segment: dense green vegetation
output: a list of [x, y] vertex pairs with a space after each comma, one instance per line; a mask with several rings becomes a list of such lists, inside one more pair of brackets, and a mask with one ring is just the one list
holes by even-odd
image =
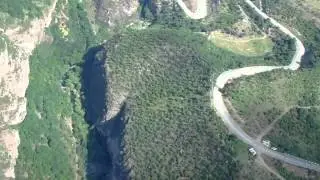
[[233, 54], [216, 47], [206, 40], [204, 36], [183, 29], [177, 30], [152, 28], [147, 30], [137, 31], [128, 31], [109, 40], [106, 46], [107, 52], [107, 65], [109, 81], [112, 85], [112, 94], [106, 96], [117, 96], [126, 95], [126, 110], [125, 114], [127, 121], [124, 134], [125, 163], [127, 167], [132, 168], [131, 175], [138, 179], [154, 178], [159, 179], [176, 179], [180, 177], [187, 177], [193, 179], [222, 179], [235, 176], [237, 164], [232, 157], [233, 153], [231, 149], [232, 143], [229, 139], [223, 124], [215, 114], [210, 106], [209, 92], [211, 87], [211, 79], [217, 76], [221, 71], [251, 64], [258, 64], [264, 61], [263, 57], [259, 58], [255, 57], [250, 58]]
[[84, 120], [84, 113], [81, 103], [80, 83], [81, 65], [83, 61], [82, 57], [88, 47], [92, 45], [93, 37], [85, 12], [81, 4], [74, 0], [69, 2], [67, 12], [69, 19], [67, 24], [70, 29], [70, 35], [66, 38], [62, 38], [57, 24], [53, 24], [49, 30], [54, 39], [52, 43], [48, 42], [44, 42], [36, 48], [30, 59], [30, 83], [27, 91], [27, 95], [28, 102], [27, 107], [28, 113], [24, 122], [19, 127], [21, 142], [19, 149], [19, 155], [16, 167], [16, 173], [17, 179], [73, 179], [76, 177], [84, 177], [85, 165], [87, 130], [87, 126]]
[[[319, 162], [317, 151], [318, 143], [318, 109], [302, 109], [308, 107], [316, 107], [320, 104], [319, 79], [319, 69], [316, 65], [320, 57], [318, 48], [320, 44], [319, 37], [319, 30], [313, 21], [308, 20], [309, 14], [298, 7], [295, 3], [285, 1], [263, 0], [265, 10], [275, 18], [280, 20], [285, 19], [288, 26], [301, 37], [307, 50], [302, 62], [302, 67], [317, 67], [310, 71], [303, 69], [298, 72], [284, 72], [278, 71], [271, 73], [264, 73], [252, 77], [236, 80], [235, 83], [227, 87], [226, 91], [226, 95], [230, 98], [233, 105], [238, 112], [246, 121], [244, 127], [247, 132], [254, 136], [258, 135], [274, 120], [279, 119], [273, 130], [267, 137], [282, 151], [308, 159]], [[292, 46], [293, 42], [288, 39], [288, 47]], [[302, 34], [297, 33], [298, 31]]]
[[[130, 64], [130, 59], [136, 64], [149, 62], [154, 71], [146, 75], [142, 81], [133, 81], [137, 84], [130, 86], [130, 94], [127, 101], [129, 107], [126, 112], [129, 119], [128, 127], [125, 139], [127, 154], [126, 158], [133, 159], [141, 168], [134, 169], [135, 177], [150, 177], [154, 174], [161, 178], [181, 176], [224, 179], [231, 176], [235, 176], [237, 163], [233, 158], [232, 141], [229, 140], [224, 127], [220, 122], [209, 105], [209, 98], [207, 94], [211, 85], [210, 79], [214, 71], [220, 72], [225, 68], [235, 68], [249, 63], [256, 64], [263, 62], [263, 58], [248, 58], [228, 53], [213, 46], [201, 35], [192, 33], [189, 29], [196, 31], [207, 31], [214, 27], [219, 28], [226, 28], [237, 20], [236, 16], [228, 14], [234, 6], [227, 7], [228, 11], [222, 13], [209, 25], [198, 24], [186, 18], [181, 10], [165, 12], [166, 8], [155, 20], [152, 25], [155, 29], [138, 32], [129, 30], [123, 34], [117, 35], [108, 43], [108, 50], [114, 50], [119, 41], [120, 52], [127, 52], [119, 54], [115, 51], [110, 55], [116, 63], [114, 69], [120, 68], [120, 78], [129, 77], [133, 79], [138, 77], [135, 69], [131, 69], [121, 62]], [[92, 32], [84, 10], [81, 4], [74, 0], [68, 2], [65, 14], [69, 17], [67, 24], [69, 35], [63, 37], [57, 24], [52, 24], [47, 33], [53, 37], [53, 41], [49, 40], [40, 44], [35, 50], [30, 59], [30, 84], [27, 92], [28, 104], [28, 113], [26, 119], [19, 127], [21, 141], [16, 168], [17, 179], [68, 179], [81, 178], [85, 176], [85, 172], [91, 162], [85, 160], [88, 154], [88, 159], [94, 156], [98, 158], [94, 151], [88, 152], [91, 145], [97, 146], [96, 142], [88, 142], [88, 131], [84, 112], [81, 101], [83, 100], [81, 77], [84, 60], [83, 55], [87, 52], [88, 48], [93, 46], [95, 37]], [[44, 7], [48, 5], [50, 1], [40, 3], [35, 1], [29, 2], [8, 1], [1, 4], [0, 9], [4, 9], [13, 18], [32, 18], [40, 16]], [[150, 148], [158, 150], [149, 154], [143, 149], [136, 149], [151, 143], [153, 139], [159, 133], [151, 133], [140, 125], [155, 118], [154, 124], [150, 126], [163, 133], [170, 132], [177, 136], [177, 142], [173, 143], [169, 137], [159, 138], [160, 144], [151, 144]], [[159, 108], [165, 108], [158, 117], [157, 107], [152, 106], [153, 102], [160, 100]], [[177, 161], [175, 167], [171, 169], [166, 161]], [[159, 26], [179, 29], [180, 30], [158, 29]], [[160, 146], [169, 154], [161, 156]], [[56, 9], [58, 13], [63, 5], [59, 1]], [[139, 83], [145, 84], [139, 91], [136, 87]], [[135, 124], [131, 121], [142, 118], [140, 123]], [[134, 71], [129, 74], [124, 73], [127, 68]], [[24, 9], [18, 12], [10, 8]], [[138, 153], [129, 154], [133, 151], [142, 150]], [[100, 39], [102, 35], [98, 33], [96, 37]], [[135, 97], [132, 93], [141, 94]], [[179, 78], [180, 73], [186, 75]], [[145, 109], [149, 104], [151, 109]], [[137, 133], [143, 133], [138, 138]], [[142, 139], [147, 137], [147, 143]], [[151, 166], [153, 171], [147, 171]], [[166, 84], [159, 84], [162, 80]], [[157, 123], [161, 123], [158, 130]], [[182, 120], [188, 117], [188, 121]], [[102, 152], [105, 150], [96, 148]], [[122, 83], [127, 84], [129, 80]], [[194, 132], [195, 137], [191, 136]]]
[[237, 6], [237, 2], [229, 0], [222, 1], [220, 5], [213, 10], [211, 6], [211, 11], [209, 11], [209, 16], [202, 20], [193, 20], [187, 17], [177, 3], [166, 2], [166, 1], [161, 2], [161, 8], [158, 13], [153, 0], [147, 0], [143, 2], [141, 8], [141, 17], [151, 22], [153, 24], [150, 26], [158, 26], [160, 25], [165, 27], [176, 28], [187, 28], [193, 31], [198, 32], [207, 32], [212, 31], [216, 29], [231, 29], [230, 27], [240, 19], [239, 13], [240, 15], [239, 9]]
[[229, 140], [233, 140], [232, 146], [233, 150], [235, 153], [234, 157], [239, 163], [238, 169], [238, 173], [235, 179], [240, 180], [254, 180], [258, 179], [269, 180], [274, 180], [278, 178], [274, 176], [274, 175], [265, 169], [264, 167], [257, 163], [256, 157], [253, 157], [249, 151], [248, 150], [248, 145], [244, 143], [236, 137], [232, 135], [230, 137], [229, 135]]
[[[313, 161], [320, 162], [319, 157], [320, 157], [318, 149], [319, 145], [319, 116], [320, 94], [319, 88], [320, 82], [319, 75], [320, 70], [318, 67], [312, 71], [304, 70], [297, 72], [287, 72], [279, 71], [272, 73], [266, 73], [238, 80], [227, 90], [227, 95], [232, 100], [233, 106], [237, 109], [239, 113], [246, 121], [245, 130], [253, 135], [259, 135], [270, 123], [279, 118], [272, 131], [267, 134], [266, 138], [271, 140], [273, 146], [279, 147], [279, 151], [288, 153], [306, 159]], [[282, 112], [286, 114], [280, 116]]]
[[281, 118], [279, 122], [274, 128], [266, 137], [272, 141], [274, 145], [278, 147], [280, 151], [286, 152], [296, 156], [316, 162], [320, 163], [320, 153], [317, 148], [320, 147], [319, 137], [320, 139], [320, 120], [319, 107], [316, 108], [311, 106], [310, 109], [293, 108], [286, 115]]
[[227, 87], [226, 92], [226, 96], [230, 98], [233, 105], [243, 119], [247, 120], [244, 128], [250, 133], [256, 135], [269, 124], [283, 113], [298, 105], [301, 106], [315, 106], [320, 104], [319, 98], [320, 94], [319, 89], [319, 68], [312, 71], [305, 70], [297, 72], [277, 71], [270, 73], [264, 73], [249, 77], [236, 80], [233, 84]]
[[253, 10], [250, 6], [245, 3], [244, 4], [244, 8], [246, 12], [254, 23], [256, 24], [258, 28], [256, 29], [257, 33], [262, 34], [264, 33], [268, 35], [274, 43], [273, 50], [266, 55], [265, 58], [267, 60], [280, 62], [282, 64], [289, 64], [290, 61], [294, 54], [295, 50], [295, 40], [291, 38], [287, 35], [285, 34], [277, 28], [272, 25], [268, 19], [264, 19]]
[[[42, 15], [42, 12], [44, 8], [51, 4], [51, 0], [35, 0], [31, 1], [19, 0], [2, 0], [0, 3], [0, 12], [7, 13], [12, 17], [22, 19], [26, 18], [24, 17], [31, 18], [38, 17]], [[0, 16], [1, 18], [1, 14]]]
[[273, 166], [273, 167], [277, 169], [278, 172], [283, 178], [293, 180], [315, 180], [319, 179], [320, 175], [320, 173], [306, 169], [299, 168], [289, 165], [277, 160], [268, 159], [269, 163], [267, 163]]
[[286, 35], [283, 35], [279, 30], [275, 30], [277, 31], [274, 31], [271, 37], [271, 39], [274, 43], [274, 45], [271, 52], [267, 54], [265, 58], [266, 60], [277, 61], [281, 63], [282, 64], [289, 64], [295, 52], [295, 40]]
[[281, 20], [285, 19], [285, 21], [280, 21], [293, 29], [293, 31], [301, 37], [304, 43], [305, 47], [307, 51], [305, 56], [303, 60], [303, 67], [311, 67], [318, 64], [320, 57], [320, 29], [315, 24], [317, 23], [312, 19], [316, 18], [320, 18], [320, 15], [312, 13], [309, 9], [302, 7], [306, 5], [304, 2], [302, 6], [297, 0], [296, 2], [285, 0], [263, 0], [263, 6], [266, 11], [275, 18]]
[[[216, 47], [203, 36], [194, 32], [206, 32], [218, 29], [229, 31], [232, 24], [239, 20], [239, 11], [235, 1], [227, 0], [222, 3], [220, 11], [201, 21], [188, 20], [176, 3], [163, 5], [160, 12], [156, 14], [148, 2], [142, 10], [142, 17], [152, 23], [148, 29], [139, 31], [128, 29], [118, 31], [105, 45], [105, 49], [96, 54], [96, 58], [101, 60], [106, 53], [106, 78], [104, 73], [91, 71], [95, 73], [102, 73], [107, 85], [112, 91], [107, 91], [106, 97], [115, 96], [125, 96], [125, 103], [120, 118], [126, 125], [118, 137], [122, 143], [118, 153], [124, 152], [123, 163], [134, 179], [176, 179], [186, 177], [192, 179], [222, 179], [235, 178], [242, 167], [247, 166], [243, 159], [249, 157], [238, 157], [239, 149], [246, 151], [245, 145], [237, 143], [233, 137], [228, 135], [225, 127], [210, 107], [209, 94], [213, 79], [224, 70], [250, 65], [264, 64], [271, 65], [286, 64], [293, 52], [293, 41], [274, 30], [272, 38], [275, 43], [273, 53], [266, 57], [246, 57], [234, 54]], [[116, 135], [107, 131], [103, 132], [103, 128], [110, 129], [118, 126], [109, 125], [116, 121], [100, 122], [101, 117], [89, 115], [88, 103], [101, 98], [101, 85], [94, 82], [87, 84], [83, 82], [84, 61], [90, 54], [89, 48], [95, 45], [95, 39], [105, 38], [102, 31], [95, 36], [92, 31], [82, 4], [75, 0], [68, 0], [67, 10], [69, 35], [62, 38], [58, 25], [54, 24], [47, 30], [53, 38], [53, 42], [43, 42], [35, 50], [30, 60], [31, 71], [29, 88], [27, 92], [28, 104], [28, 113], [26, 119], [19, 127], [21, 141], [16, 169], [17, 179], [71, 179], [87, 177], [92, 179], [110, 176], [95, 176], [95, 172], [102, 171], [106, 174], [116, 167], [93, 164], [94, 162], [109, 161], [114, 164], [113, 152], [107, 150], [102, 142], [112, 139]], [[44, 5], [37, 6], [30, 2], [21, 2], [17, 1], [0, 2], [0, 9], [5, 9], [13, 18], [34, 17], [39, 16]], [[240, 92], [238, 106], [246, 107], [246, 109], [237, 108], [245, 115], [250, 108], [247, 103], [252, 97], [245, 93], [248, 89]], [[286, 97], [293, 91], [291, 87], [296, 80], [292, 80], [288, 85], [288, 92], [283, 93]], [[85, 99], [89, 87], [91, 94], [97, 95], [91, 100]], [[258, 26], [263, 30], [270, 28], [267, 21]], [[310, 103], [295, 98], [292, 103], [308, 104]], [[266, 86], [270, 80], [275, 80], [276, 75], [263, 80]], [[101, 61], [89, 63], [93, 66], [102, 66]], [[13, 11], [12, 7], [26, 10], [21, 12]], [[306, 90], [303, 95], [313, 101]], [[86, 116], [81, 101], [85, 101]], [[97, 81], [97, 76], [92, 76], [92, 81]], [[85, 118], [92, 127], [88, 129]], [[298, 87], [299, 94], [304, 84]], [[241, 97], [247, 97], [248, 101], [243, 101]], [[288, 78], [280, 73], [284, 76], [281, 80]], [[102, 111], [95, 114], [106, 113]]]

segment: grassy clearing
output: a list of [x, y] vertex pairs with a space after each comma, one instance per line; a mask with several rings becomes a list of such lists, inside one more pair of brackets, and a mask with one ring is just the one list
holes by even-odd
[[272, 40], [265, 36], [261, 37], [246, 37], [240, 38], [220, 32], [221, 31], [215, 31], [210, 34], [209, 39], [210, 40], [217, 46], [228, 50], [234, 53], [247, 56], [261, 56], [268, 52], [269, 52], [273, 51], [272, 50], [273, 45]]
[[307, 7], [309, 5], [313, 8], [317, 10], [320, 10], [320, 1], [318, 0], [302, 0], [300, 1], [307, 4]]

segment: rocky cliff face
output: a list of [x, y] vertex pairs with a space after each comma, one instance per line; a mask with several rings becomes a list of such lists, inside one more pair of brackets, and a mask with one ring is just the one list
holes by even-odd
[[20, 143], [19, 135], [17, 130], [13, 129], [7, 129], [12, 125], [16, 125], [22, 122], [26, 114], [26, 103], [25, 92], [29, 82], [28, 77], [29, 71], [28, 58], [29, 54], [24, 51], [18, 48], [14, 58], [13, 55], [8, 52], [8, 48], [6, 44], [3, 52], [0, 55], [0, 81], [1, 79], [0, 96], [1, 101], [0, 108], [0, 143], [8, 154], [9, 158], [9, 166], [4, 173], [5, 177], [10, 178], [14, 178], [14, 167], [16, 159], [18, 156], [18, 147]]
[[107, 24], [109, 26], [113, 26], [121, 24], [125, 24], [127, 22], [131, 19], [136, 19], [138, 15], [137, 11], [139, 6], [139, 0], [93, 0], [95, 1], [96, 11], [96, 18], [100, 21]]
[[15, 178], [14, 167], [16, 163], [16, 159], [18, 156], [18, 147], [20, 143], [18, 130], [10, 128], [14, 125], [20, 124], [24, 119], [26, 115], [26, 100], [25, 95], [29, 82], [29, 57], [39, 41], [44, 37], [44, 29], [49, 26], [51, 19], [57, 0], [54, 0], [52, 5], [44, 14], [43, 18], [36, 19], [31, 21], [29, 28], [22, 30], [22, 27], [8, 28], [4, 27], [0, 33], [4, 40], [2, 46], [3, 48], [0, 52], [0, 144], [8, 156], [8, 162], [7, 166], [4, 170], [4, 174], [5, 178]]
[[[122, 159], [122, 148], [121, 144], [124, 127], [124, 121], [126, 108], [123, 103], [118, 104], [118, 102], [123, 101], [120, 96], [118, 101], [115, 96], [108, 96], [110, 84], [109, 83], [109, 74], [105, 70], [106, 63], [105, 58], [107, 52], [103, 46], [99, 46], [90, 49], [88, 53], [85, 55], [86, 63], [84, 67], [84, 75], [83, 73], [84, 84], [86, 88], [84, 92], [86, 104], [87, 121], [93, 128], [90, 129], [88, 137], [88, 151], [87, 172], [89, 179], [109, 179], [118, 180], [127, 179], [127, 174], [128, 174], [123, 166]], [[111, 101], [110, 97], [113, 97], [111, 103], [105, 103]]]
[[28, 54], [25, 52], [17, 48], [17, 53], [14, 58], [12, 54], [9, 54], [7, 45], [4, 50], [0, 55], [0, 76], [1, 80], [0, 95], [1, 102], [0, 115], [0, 123], [1, 121], [0, 127], [2, 128], [6, 126], [14, 125], [18, 124], [22, 122], [26, 114], [26, 100], [24, 97], [25, 93], [28, 83], [28, 74], [29, 70], [28, 61]]

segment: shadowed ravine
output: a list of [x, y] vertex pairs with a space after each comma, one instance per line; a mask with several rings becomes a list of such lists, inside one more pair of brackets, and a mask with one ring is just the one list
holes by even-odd
[[106, 91], [107, 87], [106, 74], [104, 66], [105, 62], [105, 51], [103, 46], [99, 46], [90, 48], [83, 58], [84, 58], [85, 62], [83, 66], [82, 81], [82, 90], [84, 94], [84, 98], [83, 102], [86, 112], [85, 119], [89, 126], [87, 149], [88, 151], [86, 172], [87, 170], [87, 177], [89, 180], [108, 179], [127, 179], [127, 172], [122, 165], [122, 157], [121, 153], [123, 148], [121, 144], [123, 137], [123, 132], [125, 125], [124, 117], [126, 106], [122, 106], [120, 111], [115, 117], [108, 121], [103, 121], [106, 113]]

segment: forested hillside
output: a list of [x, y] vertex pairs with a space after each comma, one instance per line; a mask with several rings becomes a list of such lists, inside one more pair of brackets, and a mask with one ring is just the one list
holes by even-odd
[[[320, 101], [319, 86], [319, 48], [320, 42], [319, 35], [320, 31], [319, 26], [319, 14], [314, 10], [318, 7], [310, 1], [290, 1], [264, 0], [262, 3], [264, 11], [288, 27], [290, 27], [290, 30], [301, 38], [306, 48], [306, 52], [302, 60], [302, 66], [299, 72], [290, 72], [278, 71], [271, 73], [265, 73], [251, 77], [241, 79], [237, 80], [227, 87], [225, 94], [226, 98], [230, 101], [233, 107], [229, 106], [232, 112], [240, 116], [236, 119], [248, 133], [259, 140], [264, 139], [271, 140], [271, 145], [277, 147], [279, 151], [291, 154], [312, 161], [319, 162], [319, 155], [316, 147], [318, 147], [319, 121], [319, 105]], [[294, 174], [288, 172], [279, 161], [276, 166], [281, 174], [289, 179], [300, 178], [294, 177]], [[318, 176], [311, 175], [307, 173], [305, 175], [294, 172], [297, 175], [304, 177], [317, 179]]]
[[19, 124], [24, 120], [26, 113], [26, 101], [25, 94], [28, 84], [29, 66], [28, 59], [39, 40], [42, 37], [44, 29], [48, 26], [45, 22], [50, 21], [52, 13], [52, 9], [55, 4], [52, 0], [40, 1], [22, 1], [18, 0], [8, 1], [0, 1], [0, 77], [1, 82], [0, 91], [0, 162], [0, 179], [11, 179], [15, 178], [15, 170], [16, 160], [19, 154], [18, 149], [20, 142], [18, 127], [15, 126]]
[[283, 23], [289, 27], [291, 27], [292, 31], [301, 37], [304, 43], [306, 49], [306, 53], [302, 63], [304, 67], [312, 67], [319, 63], [320, 55], [320, 35], [319, 37], [320, 31], [319, 29], [320, 25], [320, 14], [313, 9], [318, 7], [316, 5], [312, 5], [312, 0], [299, 0], [291, 1], [285, 0], [281, 1], [277, 0], [263, 0], [263, 7], [265, 11], [275, 18], [280, 20], [284, 19]]
[[83, 6], [76, 1], [69, 1], [67, 7], [64, 3], [57, 5], [56, 10], [57, 14], [63, 13], [68, 15], [68, 20], [65, 27], [69, 32], [67, 36], [62, 33], [60, 24], [63, 19], [56, 17], [55, 18], [59, 23], [53, 23], [48, 32], [52, 39], [42, 42], [35, 50], [30, 58], [30, 83], [26, 94], [28, 101], [27, 110], [28, 112], [25, 121], [19, 126], [21, 142], [19, 149], [19, 155], [16, 167], [16, 173], [17, 179], [40, 179], [44, 178], [61, 179], [85, 178], [85, 164], [86, 154], [87, 125], [84, 119], [84, 112], [81, 101], [81, 78], [83, 55], [87, 51], [87, 47], [92, 46], [95, 40]]
[[[123, 140], [118, 145], [123, 148], [124, 154], [122, 161], [132, 177], [139, 179], [154, 177], [158, 179], [175, 179], [181, 177], [221, 179], [236, 175], [237, 163], [233, 158], [232, 142], [229, 138], [225, 129], [210, 107], [209, 96], [212, 74], [217, 74], [227, 68], [234, 68], [248, 64], [255, 64], [264, 63], [264, 59], [255, 57], [249, 58], [233, 54], [216, 47], [199, 34], [195, 34], [188, 30], [181, 29], [177, 30], [152, 28], [147, 30], [135, 31], [129, 30], [119, 35], [115, 36], [106, 43], [104, 51], [106, 55], [105, 61], [107, 84], [107, 111], [113, 109], [111, 101], [123, 99], [123, 102], [116, 102], [122, 105], [122, 112], [109, 121], [124, 121]], [[119, 119], [119, 115], [125, 116]]]
[[43, 16], [43, 10], [50, 5], [52, 1], [50, 0], [37, 0], [33, 1], [15, 0], [4, 0], [0, 2], [0, 28], [6, 28], [6, 26], [13, 25], [20, 25], [26, 22], [25, 26], [27, 24], [26, 21], [36, 18], [39, 18], [42, 14]]
[[318, 116], [320, 100], [319, 82], [319, 67], [312, 70], [303, 70], [297, 73], [279, 71], [272, 73], [265, 73], [252, 77], [240, 79], [236, 81], [226, 89], [226, 97], [230, 99], [237, 112], [244, 121], [242, 124], [243, 127], [251, 136], [271, 140], [271, 145], [277, 147], [280, 151], [313, 161], [319, 162], [319, 156], [317, 148], [319, 146], [318, 142], [319, 134], [319, 118]]
[[[269, 179], [275, 178], [264, 166], [256, 163], [256, 159], [248, 154], [248, 146], [229, 134], [227, 129], [210, 104], [210, 92], [215, 78], [224, 71], [235, 68], [256, 65], [283, 65], [289, 62], [295, 50], [294, 41], [272, 26], [268, 20], [263, 20], [240, 0], [208, 1], [208, 16], [199, 20], [190, 20], [175, 1], [153, 0], [140, 1], [132, 0], [58, 0], [53, 9], [53, 16], [38, 43], [29, 60], [30, 69], [28, 89], [26, 93], [27, 103], [27, 114], [23, 123], [9, 127], [19, 130], [20, 138], [17, 162], [14, 170], [16, 179], [179, 179]], [[318, 73], [317, 69], [310, 71], [303, 70], [297, 74], [278, 72], [237, 81], [228, 86], [225, 92], [241, 117], [248, 119], [245, 129], [254, 136], [258, 128], [249, 124], [259, 118], [261, 126], [265, 126], [283, 111], [288, 111], [273, 130], [266, 135], [280, 150], [312, 160], [320, 156], [316, 150], [318, 135], [317, 109], [319, 98], [317, 92]], [[286, 24], [302, 37], [308, 49], [303, 62], [304, 67], [317, 67], [320, 48], [319, 30], [301, 8], [285, 1], [269, 0], [262, 0], [265, 11], [280, 19], [287, 19]], [[0, 58], [3, 50], [7, 49], [11, 55], [19, 50], [4, 32], [10, 27], [21, 27], [17, 34], [22, 33], [29, 28], [32, 19], [41, 18], [53, 1], [49, 0], [40, 1], [6, 0], [0, 3]], [[216, 42], [209, 40], [210, 35], [218, 32], [226, 37], [232, 37], [237, 40], [257, 39], [247, 48], [254, 47], [258, 49], [258, 53], [238, 53], [225, 46], [217, 46]], [[0, 170], [6, 168], [9, 163], [9, 157], [0, 143]], [[298, 14], [293, 14], [290, 9], [284, 6], [292, 7]], [[21, 40], [21, 47], [29, 43]], [[314, 130], [304, 134], [310, 127]], [[5, 103], [7, 99], [2, 99], [1, 103]], [[287, 146], [297, 142], [296, 146]], [[311, 107], [301, 110], [300, 107]]]
[[[158, 179], [183, 178], [183, 177], [212, 179], [224, 179], [228, 177], [237, 177], [240, 169], [245, 163], [241, 164], [231, 156], [236, 156], [238, 150], [245, 151], [246, 146], [233, 147], [234, 139], [228, 135], [226, 130], [214, 113], [210, 106], [209, 95], [212, 79], [225, 69], [230, 69], [247, 65], [264, 64], [275, 65], [279, 62], [267, 61], [262, 57], [248, 57], [237, 55], [217, 47], [207, 40], [205, 35], [194, 32], [211, 30], [228, 27], [242, 19], [235, 14], [238, 10], [234, 1], [225, 1], [220, 8], [222, 13], [216, 12], [217, 17], [213, 19], [210, 26], [204, 25], [211, 19], [206, 19], [200, 22], [186, 18], [181, 10], [175, 3], [162, 6], [161, 11], [154, 17], [142, 17], [152, 23], [146, 30], [135, 30], [130, 28], [114, 34], [103, 47], [92, 48], [87, 54], [86, 58], [88, 63], [84, 70], [86, 109], [89, 121], [93, 128], [89, 131], [88, 160], [89, 166], [88, 177], [93, 179], [117, 177], [125, 178], [129, 176], [135, 179], [154, 178]], [[230, 21], [222, 20], [229, 17]], [[256, 170], [260, 172], [264, 170]]]

